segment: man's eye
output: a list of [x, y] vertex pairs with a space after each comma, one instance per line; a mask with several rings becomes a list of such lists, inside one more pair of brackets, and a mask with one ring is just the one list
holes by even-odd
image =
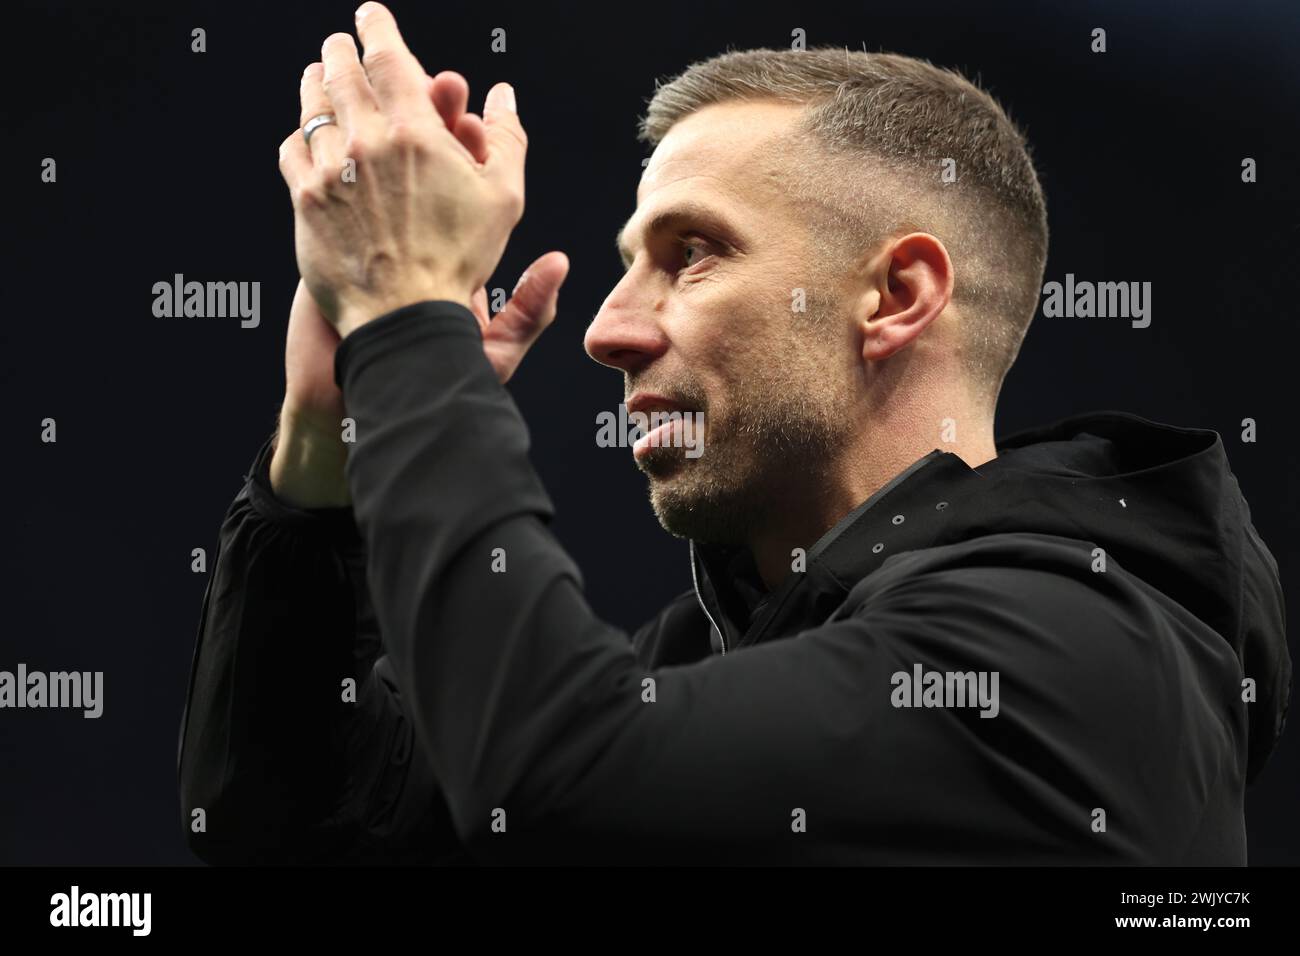
[[[706, 255], [704, 248], [704, 244], [697, 240], [685, 239], [680, 241], [681, 251], [685, 265], [689, 267], [695, 264]], [[692, 257], [692, 252], [696, 253]]]

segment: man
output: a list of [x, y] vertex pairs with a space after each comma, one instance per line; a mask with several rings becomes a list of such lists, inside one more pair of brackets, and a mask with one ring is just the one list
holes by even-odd
[[[1276, 563], [1255, 532], [1217, 434], [1116, 413], [1087, 414], [994, 443], [996, 394], [1035, 310], [1047, 246], [1043, 198], [1021, 136], [992, 99], [956, 75], [904, 57], [833, 50], [732, 52], [697, 65], [655, 93], [642, 132], [656, 147], [618, 241], [627, 270], [586, 332], [588, 353], [624, 373], [629, 411], [677, 415], [633, 449], [661, 524], [689, 540], [694, 586], [631, 637], [596, 618], [584, 599], [579, 571], [547, 529], [552, 506], [528, 460], [526, 427], [502, 385], [553, 315], [568, 260], [552, 252], [531, 266], [504, 310], [489, 320], [484, 289], [523, 210], [524, 135], [509, 86], [494, 86], [481, 117], [466, 112], [467, 86], [455, 73], [426, 77], [383, 6], [366, 2], [357, 13], [364, 60], [348, 35], [332, 35], [303, 79], [301, 128], [281, 146], [281, 169], [293, 195], [301, 284], [289, 324], [286, 398], [277, 435], [263, 446], [221, 529], [219, 559], [205, 598], [178, 758], [182, 807], [191, 848], [209, 862], [354, 861], [1244, 864], [1243, 794], [1281, 734], [1291, 681]], [[683, 447], [686, 414], [703, 420], [703, 455]]]

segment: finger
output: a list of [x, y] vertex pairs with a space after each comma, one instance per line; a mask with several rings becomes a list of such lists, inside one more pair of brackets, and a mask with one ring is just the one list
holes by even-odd
[[424, 71], [401, 37], [394, 16], [382, 4], [369, 0], [356, 10], [357, 31], [364, 48], [364, 67], [380, 109], [388, 115], [410, 119], [427, 116], [432, 110], [423, 81]]
[[560, 287], [566, 279], [570, 268], [570, 262], [566, 254], [560, 251], [552, 251], [540, 257], [522, 273], [513, 291], [510, 299], [497, 318], [505, 317], [511, 320], [522, 320], [534, 323], [550, 321], [545, 312], [554, 308]]
[[454, 129], [457, 120], [466, 111], [469, 95], [468, 83], [462, 75], [450, 70], [444, 70], [430, 78], [428, 85], [429, 97], [448, 129]]
[[524, 190], [524, 164], [527, 145], [527, 137], [517, 115], [514, 90], [508, 83], [498, 83], [491, 88], [486, 99], [483, 114], [488, 142], [489, 157], [485, 165], [487, 175], [499, 185], [522, 198]]
[[[323, 84], [324, 66], [318, 62], [309, 65], [304, 72], [300, 85], [300, 100], [301, 104], [299, 125], [300, 131], [312, 118], [333, 112], [330, 100], [325, 92]], [[323, 168], [333, 169], [340, 163], [343, 147], [343, 134], [337, 125], [317, 126], [308, 141], [304, 140], [310, 159]]]
[[281, 143], [279, 149], [279, 168], [292, 195], [312, 170], [313, 162], [310, 152], [299, 127]]
[[425, 80], [429, 98], [445, 124], [478, 163], [485, 163], [488, 157], [486, 131], [481, 118], [474, 114], [466, 112], [469, 93], [468, 83], [463, 76], [453, 71], [447, 70]]
[[540, 257], [523, 274], [506, 306], [492, 320], [484, 334], [485, 351], [501, 382], [508, 381], [528, 351], [556, 317], [559, 291], [569, 272], [569, 260], [563, 252], [554, 251]]
[[345, 138], [350, 134], [363, 129], [371, 117], [379, 113], [375, 97], [359, 59], [355, 42], [348, 33], [335, 33], [326, 38], [322, 46], [322, 57], [324, 65], [323, 89]]
[[489, 147], [486, 127], [482, 119], [473, 113], [465, 113], [459, 119], [453, 131], [454, 135], [472, 155], [476, 162], [485, 164], [490, 157]]

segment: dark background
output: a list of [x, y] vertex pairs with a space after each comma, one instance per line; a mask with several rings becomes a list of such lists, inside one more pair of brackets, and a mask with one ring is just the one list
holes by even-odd
[[[0, 669], [104, 671], [104, 716], [88, 721], [77, 711], [0, 711], [0, 864], [191, 863], [176, 793], [177, 737], [206, 575], [190, 572], [191, 548], [214, 555], [218, 526], [279, 406], [285, 321], [296, 281], [290, 204], [277, 168], [277, 145], [298, 124], [298, 77], [329, 32], [353, 29], [352, 3], [172, 5], [155, 9], [45, 3], [9, 15], [5, 218], [17, 246], [7, 255], [0, 351], [4, 422], [4, 529]], [[1001, 395], [998, 435], [1093, 408], [1121, 409], [1173, 424], [1216, 428], [1295, 607], [1298, 560], [1294, 297], [1300, 235], [1295, 125], [1300, 112], [1300, 7], [1293, 2], [1018, 4], [621, 4], [603, 8], [393, 0], [400, 27], [427, 70], [457, 69], [469, 78], [473, 111], [493, 81], [511, 81], [530, 140], [527, 210], [493, 283], [508, 289], [535, 256], [558, 247], [573, 261], [557, 320], [510, 385], [532, 431], [535, 462], [559, 510], [554, 528], [583, 568], [594, 609], [630, 631], [690, 583], [685, 544], [658, 529], [629, 451], [594, 446], [595, 415], [622, 400], [622, 375], [594, 364], [581, 350], [582, 332], [622, 273], [612, 238], [632, 210], [645, 150], [634, 127], [655, 80], [729, 47], [789, 46], [792, 28], [805, 28], [809, 43], [894, 50], [962, 69], [988, 87], [1028, 131], [1046, 190], [1053, 237], [1046, 278], [1153, 282], [1153, 322], [1143, 330], [1122, 319], [1037, 319]], [[1300, 729], [1291, 728], [1247, 801], [1251, 863], [1300, 863]], [[180, 271], [187, 279], [262, 282], [261, 327], [243, 330], [238, 319], [154, 318], [152, 286]], [[57, 419], [58, 444], [40, 443], [40, 420]], [[1108, 53], [1090, 53], [1090, 31], [1107, 29]], [[1258, 443], [1240, 442], [1242, 418], [1258, 420]], [[1244, 156], [1258, 160], [1258, 183], [1240, 182]], [[507, 29], [507, 53], [490, 52], [491, 29]], [[40, 182], [40, 162], [57, 159], [58, 183]], [[207, 53], [190, 53], [192, 28], [207, 30]]]

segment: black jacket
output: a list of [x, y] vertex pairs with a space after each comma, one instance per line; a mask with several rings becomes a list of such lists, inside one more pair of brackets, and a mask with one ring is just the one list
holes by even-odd
[[[1283, 727], [1291, 677], [1277, 564], [1256, 532], [1218, 434], [1102, 411], [1001, 440], [999, 457], [975, 469], [938, 448], [915, 462], [808, 549], [806, 568], [765, 596], [746, 556], [691, 547], [695, 585], [631, 637], [591, 613], [577, 568], [546, 527], [553, 508], [527, 458], [527, 428], [484, 357], [475, 320], [463, 306], [442, 302], [405, 307], [345, 338], [335, 367], [357, 435], [346, 468], [355, 508], [300, 512], [276, 500], [268, 486], [268, 440], [222, 524], [217, 562], [205, 596], [177, 757], [183, 818], [190, 847], [207, 862], [356, 861], [1244, 864], [1243, 789], [1262, 767]], [[903, 697], [930, 672], [998, 678], [996, 715], [951, 695]]]

